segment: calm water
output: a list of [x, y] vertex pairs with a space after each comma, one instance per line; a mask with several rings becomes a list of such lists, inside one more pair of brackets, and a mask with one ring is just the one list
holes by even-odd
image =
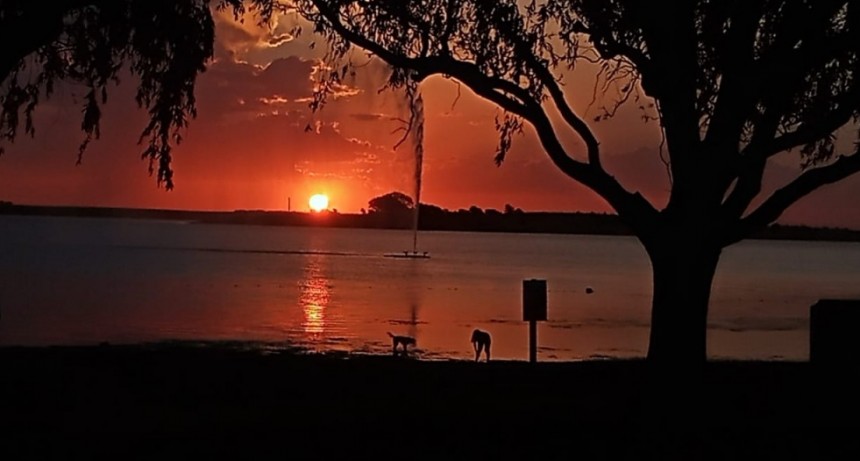
[[[48, 345], [55, 344], [131, 343], [167, 340], [237, 340], [301, 346], [314, 350], [383, 353], [391, 348], [386, 332], [416, 336], [422, 358], [470, 358], [470, 331], [477, 327], [492, 332], [494, 357], [523, 360], [527, 355], [527, 325], [521, 321], [521, 281], [529, 277], [548, 280], [550, 321], [539, 325], [540, 359], [547, 360], [642, 356], [646, 353], [649, 321], [650, 265], [636, 239], [619, 237], [428, 232], [420, 234], [419, 247], [431, 253], [432, 260], [407, 260], [382, 257], [384, 253], [411, 248], [411, 232], [401, 231], [206, 225], [153, 221], [0, 216], [0, 344]], [[731, 247], [725, 252], [716, 278], [710, 317], [709, 350], [712, 357], [805, 360], [808, 356], [808, 307], [819, 298], [860, 297], [860, 244], [750, 241]]]

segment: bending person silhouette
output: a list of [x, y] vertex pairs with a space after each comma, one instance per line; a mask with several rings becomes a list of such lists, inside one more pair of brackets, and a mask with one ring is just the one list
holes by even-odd
[[475, 361], [478, 362], [482, 351], [485, 352], [486, 360], [488, 363], [490, 360], [490, 354], [491, 338], [490, 333], [476, 329], [472, 332], [471, 340], [476, 354]]

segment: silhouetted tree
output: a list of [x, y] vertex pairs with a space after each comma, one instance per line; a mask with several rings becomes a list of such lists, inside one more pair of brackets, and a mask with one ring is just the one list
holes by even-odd
[[504, 207], [504, 214], [508, 215], [516, 213], [522, 213], [522, 209], [516, 208], [512, 205], [507, 203]]
[[389, 228], [411, 228], [413, 220], [413, 202], [412, 198], [400, 192], [393, 192], [373, 198], [368, 203], [368, 211], [369, 215], [377, 225]]
[[86, 87], [81, 124], [84, 138], [78, 150], [79, 160], [91, 139], [98, 138], [102, 104], [107, 101], [109, 87], [128, 71], [138, 83], [136, 102], [149, 113], [149, 121], [142, 131], [140, 142], [145, 145], [142, 157], [149, 161], [150, 173], [156, 172], [158, 183], [172, 189], [171, 145], [181, 142], [181, 131], [196, 114], [194, 92], [196, 78], [213, 54], [214, 28], [212, 8], [231, 8], [237, 17], [249, 7], [257, 13], [261, 21], [268, 21], [280, 4], [267, 0], [101, 0], [3, 0], [0, 4], [0, 41], [4, 50], [0, 54], [0, 143], [14, 141], [22, 126], [25, 134], [35, 135], [33, 116], [40, 102], [50, 97], [59, 82], [72, 82]]
[[424, 203], [421, 203], [419, 211], [419, 219], [421, 223], [429, 222], [438, 224], [441, 221], [445, 220], [449, 213], [449, 211], [438, 206]]
[[[328, 39], [330, 72], [320, 74], [326, 83], [334, 83], [349, 73], [350, 49], [359, 46], [393, 66], [388, 86], [414, 90], [419, 82], [435, 74], [455, 79], [505, 111], [496, 124], [501, 137], [495, 160], [501, 162], [524, 121], [533, 127], [547, 155], [562, 172], [593, 190], [611, 205], [638, 236], [650, 257], [653, 269], [652, 323], [648, 357], [652, 360], [698, 362], [706, 358], [706, 324], [712, 280], [722, 249], [776, 220], [792, 203], [823, 185], [837, 181], [860, 170], [860, 154], [837, 152], [836, 132], [857, 119], [860, 102], [860, 3], [847, 0], [691, 0], [687, 1], [605, 0], [376, 0], [296, 0], [301, 13]], [[587, 121], [571, 107], [568, 98], [577, 88], [562, 85], [561, 73], [584, 60], [595, 63], [600, 69], [597, 88], [604, 88], [601, 119], [611, 116], [624, 101], [638, 101], [644, 117], [658, 119], [664, 135], [671, 190], [667, 206], [660, 211], [639, 193], [627, 190], [603, 166], [600, 145]], [[767, 160], [792, 149], [798, 149], [804, 170], [798, 177], [751, 207], [760, 191]], [[574, 131], [583, 140], [584, 152], [575, 152], [559, 140], [562, 129]], [[562, 123], [551, 123], [550, 113], [559, 113]]]
[[405, 194], [396, 191], [371, 199], [368, 203], [368, 209], [370, 213], [398, 214], [411, 213], [413, 206], [413, 202], [412, 198]]

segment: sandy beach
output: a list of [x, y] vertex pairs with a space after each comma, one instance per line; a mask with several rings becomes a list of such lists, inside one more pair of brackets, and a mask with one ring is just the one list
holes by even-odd
[[384, 356], [310, 355], [284, 351], [266, 354], [225, 345], [161, 344], [157, 345], [0, 349], [0, 458], [5, 459], [90, 459], [103, 456], [118, 459], [195, 459], [378, 458], [493, 459], [517, 457], [532, 459], [847, 459], [858, 451], [854, 417], [859, 409], [855, 382], [846, 378], [847, 374], [798, 362], [712, 362], [697, 370], [655, 369], [642, 361], [599, 361], [535, 364], [520, 362], [473, 363], [464, 361], [430, 362]]

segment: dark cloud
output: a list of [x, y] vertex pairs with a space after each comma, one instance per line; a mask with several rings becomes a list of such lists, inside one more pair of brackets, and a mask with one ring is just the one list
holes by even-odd
[[252, 14], [247, 14], [240, 20], [236, 19], [230, 11], [215, 13], [216, 32], [215, 51], [216, 58], [227, 58], [234, 59], [238, 56], [247, 55], [255, 50], [269, 48], [277, 48], [294, 40], [294, 36], [286, 32], [280, 31], [277, 24], [272, 28], [259, 26], [258, 21]]
[[255, 84], [262, 88], [267, 95], [284, 97], [291, 100], [310, 97], [312, 93], [313, 86], [311, 78], [314, 71], [315, 63], [309, 60], [304, 60], [295, 56], [274, 60], [259, 72], [255, 73], [252, 78]]
[[399, 118], [391, 115], [379, 113], [348, 113], [349, 118], [357, 121], [366, 122], [389, 121], [400, 121]]
[[199, 80], [197, 92], [202, 110], [207, 110], [227, 116], [241, 113], [252, 115], [270, 111], [272, 105], [291, 103], [311, 97], [313, 87], [310, 79], [315, 64], [294, 56], [274, 61], [266, 67], [255, 66], [247, 63], [228, 60], [217, 60]]

